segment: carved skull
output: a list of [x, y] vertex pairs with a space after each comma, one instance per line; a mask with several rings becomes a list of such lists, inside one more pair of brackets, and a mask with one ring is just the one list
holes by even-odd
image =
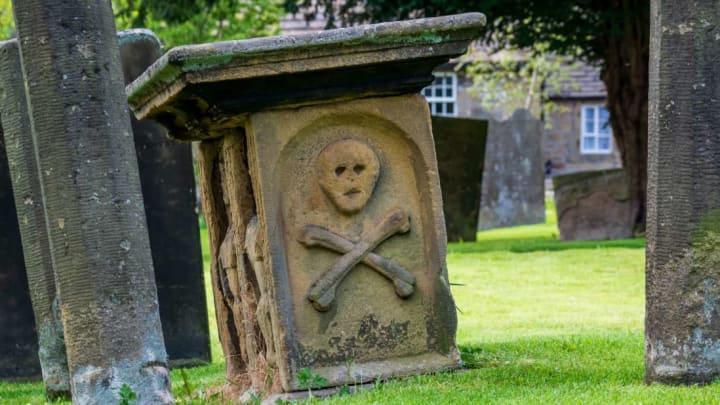
[[319, 184], [324, 192], [339, 212], [345, 215], [354, 215], [364, 208], [371, 196], [380, 172], [380, 165], [378, 157], [371, 147], [365, 143], [354, 139], [345, 139], [328, 144], [320, 153], [317, 159], [317, 171]]

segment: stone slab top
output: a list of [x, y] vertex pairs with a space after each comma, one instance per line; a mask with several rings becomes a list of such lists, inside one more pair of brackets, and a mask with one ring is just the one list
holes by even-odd
[[485, 16], [479, 12], [455, 15], [329, 30], [322, 32], [183, 46], [171, 49], [126, 89], [130, 106], [139, 119], [152, 118], [167, 126], [175, 139], [187, 140], [215, 138], [224, 129], [238, 126], [243, 114], [272, 108], [315, 104], [355, 98], [418, 92], [433, 80], [432, 69], [465, 52], [470, 42], [478, 36], [485, 24]]

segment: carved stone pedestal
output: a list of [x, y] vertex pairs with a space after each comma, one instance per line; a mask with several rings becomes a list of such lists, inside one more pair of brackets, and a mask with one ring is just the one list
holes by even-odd
[[461, 53], [485, 22], [480, 13], [329, 31], [318, 34], [239, 41], [175, 48], [129, 87], [129, 101], [139, 118], [154, 118], [168, 127], [172, 135], [183, 140], [199, 140], [198, 157], [204, 211], [209, 228], [216, 308], [229, 379], [250, 386], [260, 394], [303, 389], [298, 373], [304, 368], [327, 379], [327, 386], [358, 383], [375, 379], [455, 368], [460, 363], [455, 343], [456, 316], [445, 267], [445, 232], [439, 183], [428, 108], [418, 91], [432, 80], [432, 68]]

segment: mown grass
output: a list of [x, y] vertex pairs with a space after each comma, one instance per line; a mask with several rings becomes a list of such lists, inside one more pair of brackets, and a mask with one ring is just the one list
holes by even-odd
[[[332, 397], [324, 401], [330, 404], [445, 404], [524, 403], [601, 404], [614, 403], [673, 404], [720, 403], [720, 384], [698, 387], [645, 386], [643, 382], [644, 239], [595, 242], [558, 242], [553, 206], [549, 204], [548, 223], [481, 232], [477, 242], [452, 244], [448, 248], [448, 268], [459, 313], [458, 342], [466, 367], [463, 371], [421, 376], [379, 383], [372, 389], [355, 394]], [[211, 313], [214, 364], [185, 371], [191, 386], [186, 386], [179, 371], [172, 371], [173, 387], [179, 402], [210, 403], [197, 392], [222, 384], [224, 370], [215, 327], [214, 313]], [[0, 384], [0, 403], [43, 403], [41, 384]], [[209, 286], [208, 299], [212, 308]]]

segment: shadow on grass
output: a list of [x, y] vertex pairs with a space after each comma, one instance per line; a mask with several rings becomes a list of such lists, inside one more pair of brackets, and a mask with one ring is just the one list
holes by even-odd
[[532, 404], [559, 403], [617, 403], [616, 393], [621, 393], [629, 387], [642, 389], [643, 365], [643, 337], [641, 332], [619, 332], [607, 334], [521, 337], [509, 341], [460, 345], [460, 349], [466, 366], [460, 371], [410, 377], [404, 380], [387, 381], [379, 390], [373, 390], [341, 402], [354, 403], [451, 404], [470, 403]]
[[448, 244], [448, 253], [483, 253], [495, 251], [507, 251], [513, 253], [527, 253], [541, 251], [560, 251], [578, 249], [630, 248], [635, 249], [645, 249], [645, 238], [596, 241], [571, 241], [565, 242], [550, 238], [544, 239], [520, 239], [510, 238], [508, 239], [483, 240], [476, 242], [466, 242], [452, 243]]

